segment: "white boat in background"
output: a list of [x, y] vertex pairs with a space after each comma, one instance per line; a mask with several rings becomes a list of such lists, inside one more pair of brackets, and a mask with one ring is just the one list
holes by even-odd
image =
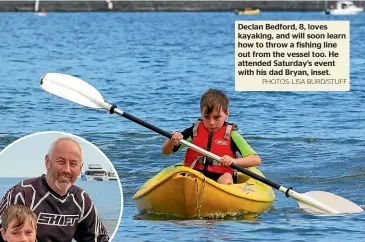
[[331, 7], [326, 9], [326, 14], [337, 15], [355, 15], [363, 11], [364, 11], [364, 9], [356, 6], [353, 2], [349, 1], [338, 1], [334, 9], [332, 5]]
[[35, 13], [39, 16], [45, 16], [46, 14], [45, 9], [44, 11], [43, 7], [41, 12], [39, 12], [39, 0], [35, 0]]
[[108, 179], [111, 180], [117, 180], [117, 176], [115, 172], [111, 171], [109, 171], [108, 174]]
[[103, 170], [101, 165], [99, 164], [89, 164], [88, 168], [84, 173], [82, 176], [82, 179], [88, 181], [95, 181], [93, 180], [100, 181], [109, 181], [108, 174], [105, 170]]

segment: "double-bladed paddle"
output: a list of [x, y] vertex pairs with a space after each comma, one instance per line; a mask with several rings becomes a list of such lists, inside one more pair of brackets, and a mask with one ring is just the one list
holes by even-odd
[[[167, 138], [171, 138], [171, 134], [163, 130], [133, 116], [117, 108], [115, 104], [112, 105], [105, 102], [103, 97], [98, 90], [84, 81], [76, 77], [64, 74], [54, 73], [48, 73], [42, 77], [40, 84], [44, 90], [52, 94], [87, 107], [99, 109], [107, 109], [111, 114], [116, 113], [155, 132], [159, 133]], [[331, 193], [322, 191], [311, 191], [304, 193], [299, 193], [290, 188], [287, 188], [254, 173], [235, 164], [231, 164], [230, 167], [276, 189], [290, 197], [294, 198], [298, 203], [300, 208], [312, 214], [332, 214], [355, 213], [365, 212], [362, 208], [354, 203], [346, 199]], [[179, 142], [213, 159], [220, 161], [220, 157], [193, 144], [184, 140]]]

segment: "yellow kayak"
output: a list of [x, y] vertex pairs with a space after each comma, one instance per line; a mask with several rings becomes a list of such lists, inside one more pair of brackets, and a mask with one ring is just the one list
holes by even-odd
[[[270, 208], [275, 198], [275, 195], [272, 188], [239, 172], [239, 184], [225, 185], [219, 184], [203, 175], [198, 171], [185, 167], [181, 164], [177, 164], [164, 169], [144, 184], [137, 192], [133, 198], [136, 208], [142, 213], [162, 214], [175, 216], [179, 218], [207, 217], [221, 215], [227, 215], [239, 213], [250, 213], [258, 214], [262, 213]], [[263, 176], [261, 172], [257, 169], [252, 167], [249, 170], [259, 175]]]

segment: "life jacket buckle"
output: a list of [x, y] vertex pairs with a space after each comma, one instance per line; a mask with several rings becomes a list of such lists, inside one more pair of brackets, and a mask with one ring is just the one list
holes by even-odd
[[220, 162], [215, 160], [216, 159], [213, 159], [209, 157], [204, 156], [202, 157], [198, 157], [198, 161], [196, 162], [199, 162], [203, 164], [214, 165], [219, 165]]
[[196, 160], [191, 164], [190, 168], [194, 168], [194, 167], [197, 162], [205, 165], [205, 164], [209, 165], [213, 165], [217, 166], [221, 163], [220, 162], [211, 158], [204, 156], [198, 156]]

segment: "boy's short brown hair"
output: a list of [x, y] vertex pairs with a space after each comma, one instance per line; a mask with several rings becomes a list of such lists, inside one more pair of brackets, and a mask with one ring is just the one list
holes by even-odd
[[226, 114], [228, 110], [229, 99], [226, 94], [225, 95], [222, 91], [215, 89], [209, 89], [201, 98], [200, 105], [201, 113], [205, 108], [205, 114], [209, 114], [215, 110], [216, 108], [218, 111], [223, 110]]
[[7, 230], [9, 225], [11, 221], [15, 221], [15, 223], [13, 228], [18, 229], [22, 228], [25, 223], [26, 220], [29, 219], [34, 229], [36, 230], [37, 226], [37, 217], [35, 213], [29, 208], [23, 205], [17, 204], [12, 204], [8, 206], [4, 212], [1, 217], [2, 223], [2, 228], [5, 232]]

